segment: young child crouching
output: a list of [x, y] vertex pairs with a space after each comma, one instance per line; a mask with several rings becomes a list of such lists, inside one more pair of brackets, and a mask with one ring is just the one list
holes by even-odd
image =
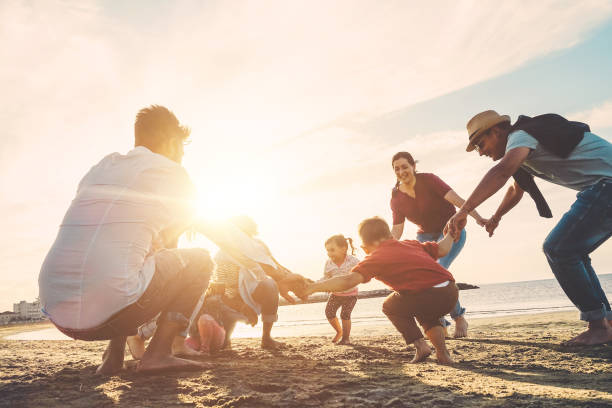
[[439, 319], [449, 312], [457, 303], [458, 293], [452, 274], [435, 261], [449, 252], [453, 242], [452, 236], [446, 235], [438, 242], [398, 241], [392, 238], [388, 224], [382, 218], [374, 217], [362, 221], [359, 226], [359, 233], [363, 243], [362, 247], [367, 255], [364, 260], [354, 267], [351, 273], [308, 285], [306, 289], [307, 294], [316, 292], [341, 291], [376, 278], [395, 291], [383, 303], [383, 312], [403, 336], [407, 344], [414, 344], [417, 353], [411, 362], [415, 363], [425, 360], [432, 352], [416, 323], [420, 324], [436, 350], [436, 357], [440, 364], [453, 364], [445, 343], [444, 331]]

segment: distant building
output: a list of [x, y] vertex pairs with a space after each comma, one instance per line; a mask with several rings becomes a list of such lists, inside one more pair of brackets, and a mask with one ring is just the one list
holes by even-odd
[[0, 314], [0, 325], [5, 325], [9, 323], [14, 320], [18, 319], [19, 318], [19, 314], [14, 312], [6, 311], [1, 313]]
[[18, 314], [19, 318], [23, 320], [39, 320], [45, 318], [41, 310], [41, 307], [39, 299], [37, 299], [31, 303], [25, 301], [21, 301], [13, 305], [13, 312]]

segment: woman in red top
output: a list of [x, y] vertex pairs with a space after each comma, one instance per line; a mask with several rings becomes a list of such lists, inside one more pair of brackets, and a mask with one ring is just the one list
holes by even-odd
[[[407, 152], [397, 152], [392, 159], [392, 165], [398, 181], [392, 191], [391, 206], [393, 213], [392, 236], [399, 241], [403, 232], [404, 220], [407, 219], [418, 226], [417, 240], [421, 242], [437, 241], [443, 237], [443, 229], [447, 222], [456, 212], [455, 207], [461, 207], [465, 201], [436, 175], [429, 173], [416, 173], [416, 163], [411, 154]], [[450, 314], [455, 323], [454, 337], [458, 338], [467, 336], [468, 323], [464, 317], [465, 310], [458, 300], [456, 305]], [[466, 238], [466, 233], [463, 229], [459, 238], [453, 245], [449, 253], [437, 261], [447, 270], [463, 248]], [[474, 210], [471, 214], [481, 227], [487, 222]], [[443, 324], [446, 328], [450, 323], [443, 318]]]

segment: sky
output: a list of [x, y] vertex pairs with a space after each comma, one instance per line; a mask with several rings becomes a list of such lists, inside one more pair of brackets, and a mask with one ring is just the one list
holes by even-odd
[[[418, 161], [417, 171], [435, 173], [466, 199], [493, 162], [465, 150], [469, 117], [490, 108], [512, 117], [552, 112], [589, 123], [593, 132], [612, 141], [612, 1], [546, 1], [532, 2], [442, 1], [431, 4], [401, 1], [176, 1], [6, 1], [0, 2], [0, 119], [4, 128], [0, 153], [0, 311], [12, 310], [12, 303], [37, 297], [39, 269], [83, 174], [109, 152], [127, 153], [133, 146], [133, 121], [138, 110], [151, 104], [166, 105], [192, 130], [192, 142], [186, 149], [184, 165], [200, 191], [199, 213], [214, 219], [249, 213], [259, 224], [260, 234], [278, 260], [293, 271], [315, 279], [321, 278], [325, 260], [324, 239], [340, 232], [357, 240], [357, 223], [376, 214], [391, 222], [390, 191], [395, 182], [390, 160], [396, 151], [410, 151]], [[492, 239], [472, 221], [467, 224], [467, 244], [450, 269], [458, 281], [476, 284], [553, 278], [540, 248], [543, 240], [575, 198], [575, 192], [542, 181], [538, 182], [553, 211], [554, 219], [541, 219], [527, 196], [501, 223]], [[607, 242], [591, 255], [597, 273], [612, 273], [612, 243]], [[502, 191], [478, 208], [484, 217], [491, 216], [502, 197]], [[180, 245], [214, 248], [205, 238]], [[406, 223], [403, 238], [414, 238], [417, 228]]]

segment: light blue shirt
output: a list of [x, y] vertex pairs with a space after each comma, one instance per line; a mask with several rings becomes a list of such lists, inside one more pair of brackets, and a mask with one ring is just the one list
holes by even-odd
[[576, 147], [567, 158], [561, 158], [543, 148], [537, 140], [525, 131], [519, 130], [512, 133], [508, 137], [506, 152], [518, 147], [527, 147], [531, 150], [521, 167], [531, 174], [550, 182], [576, 190], [581, 191], [606, 178], [612, 179], [612, 144], [604, 139], [590, 132], [585, 132], [583, 139]]

